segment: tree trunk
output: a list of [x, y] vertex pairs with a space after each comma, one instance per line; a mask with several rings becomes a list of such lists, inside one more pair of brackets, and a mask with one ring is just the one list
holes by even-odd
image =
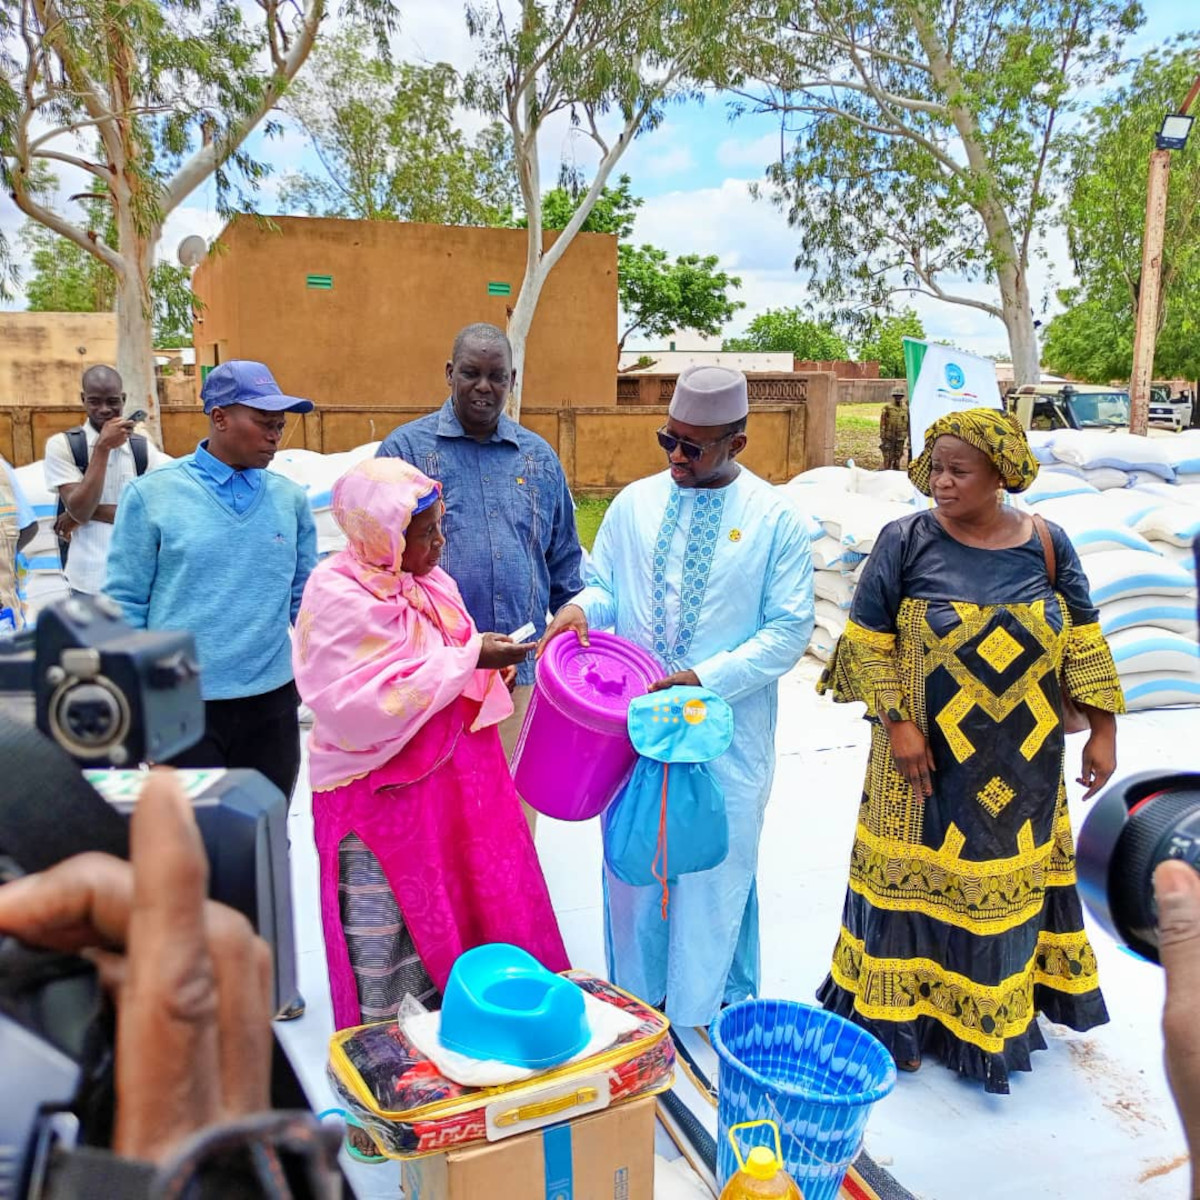
[[145, 410], [147, 430], [160, 448], [162, 437], [152, 342], [153, 313], [149, 290], [149, 281], [158, 233], [140, 234], [134, 229], [132, 221], [122, 221], [118, 240], [126, 269], [118, 281], [117, 302], [117, 369], [122, 378], [126, 395], [125, 413]]
[[526, 345], [541, 292], [548, 274], [539, 262], [528, 264], [516, 304], [513, 308], [508, 321], [507, 333], [512, 347], [515, 382], [508, 401], [507, 413], [510, 418], [519, 422], [520, 418], [525, 371]]
[[946, 44], [939, 37], [926, 6], [912, 3], [904, 5], [928, 60], [932, 76], [945, 98], [947, 110], [960, 138], [970, 175], [970, 188], [978, 197], [970, 201], [983, 222], [1000, 284], [1002, 318], [1009, 336], [1015, 386], [1040, 382], [1040, 360], [1027, 277], [1027, 259], [1021, 253], [976, 114], [964, 99], [968, 93]]
[[1040, 349], [1034, 321], [1027, 280], [1024, 272], [1015, 268], [1001, 269], [1000, 276], [1003, 318], [1008, 336], [1014, 376], [1014, 386], [1040, 383]]

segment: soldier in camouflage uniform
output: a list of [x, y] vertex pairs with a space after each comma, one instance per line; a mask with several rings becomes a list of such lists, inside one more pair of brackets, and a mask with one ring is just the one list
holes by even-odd
[[891, 402], [883, 407], [880, 416], [880, 448], [883, 460], [883, 470], [899, 470], [908, 452], [909, 426], [909, 414], [904, 388], [897, 386], [891, 391]]

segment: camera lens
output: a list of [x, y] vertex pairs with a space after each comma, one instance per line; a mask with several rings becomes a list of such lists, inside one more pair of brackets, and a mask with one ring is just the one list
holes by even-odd
[[1125, 781], [1098, 798], [1080, 830], [1078, 849], [1079, 887], [1089, 907], [1110, 932], [1144, 957], [1158, 962], [1157, 914], [1153, 889], [1154, 869], [1168, 858], [1180, 859], [1200, 872], [1200, 775], [1191, 773], [1169, 776], [1146, 773]]

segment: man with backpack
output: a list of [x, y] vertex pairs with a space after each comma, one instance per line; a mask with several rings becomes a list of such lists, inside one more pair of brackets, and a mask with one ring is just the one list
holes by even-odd
[[111, 367], [99, 365], [88, 368], [83, 374], [81, 397], [87, 418], [83, 425], [52, 436], [47, 442], [44, 461], [45, 483], [59, 498], [56, 532], [67, 579], [73, 594], [96, 594], [103, 590], [113, 526], [121, 493], [130, 481], [169, 460], [147, 438], [132, 433], [134, 422], [122, 417], [125, 396], [120, 375]]

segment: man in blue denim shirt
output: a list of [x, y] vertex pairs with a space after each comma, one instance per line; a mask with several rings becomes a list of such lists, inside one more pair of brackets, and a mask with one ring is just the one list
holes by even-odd
[[[570, 492], [560, 462], [546, 440], [505, 416], [503, 410], [516, 379], [508, 337], [494, 325], [474, 324], [458, 333], [446, 371], [451, 396], [438, 412], [396, 428], [381, 444], [378, 455], [401, 457], [443, 484], [445, 545], [440, 565], [456, 579], [470, 614], [480, 630], [511, 633], [532, 621], [535, 641], [544, 632], [548, 607], [554, 612], [582, 589], [581, 555]], [[506, 751], [511, 756], [535, 678], [532, 658], [519, 666], [513, 718], [500, 727]]]

